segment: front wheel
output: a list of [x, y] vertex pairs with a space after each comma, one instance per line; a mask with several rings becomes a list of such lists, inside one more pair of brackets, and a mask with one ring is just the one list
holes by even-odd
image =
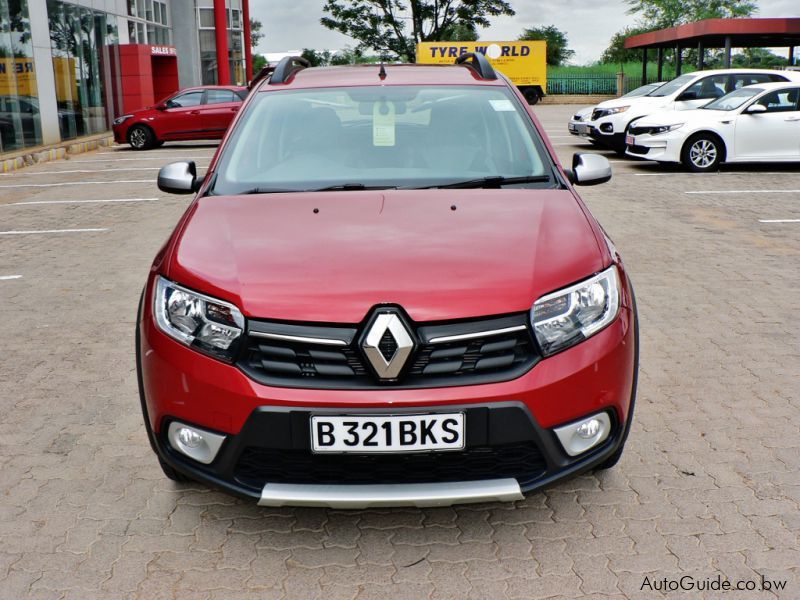
[[156, 146], [157, 141], [153, 132], [150, 128], [144, 125], [136, 124], [128, 131], [128, 141], [132, 148], [136, 150], [146, 150]]
[[708, 134], [698, 134], [688, 139], [683, 148], [681, 156], [682, 163], [691, 171], [696, 172], [710, 172], [718, 169], [724, 155], [724, 145], [718, 137]]

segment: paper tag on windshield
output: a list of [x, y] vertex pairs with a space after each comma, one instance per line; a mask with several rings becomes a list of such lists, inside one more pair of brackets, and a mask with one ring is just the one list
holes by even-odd
[[514, 107], [510, 100], [504, 99], [499, 100], [491, 100], [489, 101], [493, 109], [498, 112], [514, 112]]
[[387, 102], [376, 102], [373, 109], [373, 145], [377, 147], [381, 146], [386, 147], [395, 146], [395, 108], [393, 103]]

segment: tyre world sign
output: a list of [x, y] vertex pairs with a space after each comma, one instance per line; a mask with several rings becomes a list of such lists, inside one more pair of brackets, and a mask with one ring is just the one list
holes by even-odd
[[508, 77], [516, 86], [546, 86], [546, 41], [466, 42], [448, 42], [425, 42], [417, 45], [417, 62], [424, 64], [453, 64], [458, 57], [466, 53], [480, 52], [488, 58], [493, 67]]

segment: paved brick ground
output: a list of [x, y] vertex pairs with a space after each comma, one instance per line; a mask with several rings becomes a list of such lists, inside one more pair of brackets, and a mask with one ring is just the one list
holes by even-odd
[[[642, 323], [642, 366], [636, 419], [625, 456], [614, 471], [574, 479], [513, 505], [484, 505], [442, 509], [344, 512], [309, 509], [263, 509], [197, 485], [176, 486], [164, 479], [146, 441], [135, 389], [133, 329], [136, 304], [150, 261], [189, 201], [159, 193], [152, 182], [159, 164], [187, 155], [206, 165], [214, 147], [170, 146], [144, 154], [117, 148], [0, 177], [0, 231], [99, 228], [104, 232], [0, 235], [0, 541], [0, 597], [5, 598], [365, 598], [511, 598], [639, 596], [643, 580], [680, 577], [789, 580], [783, 598], [800, 598], [800, 400], [797, 313], [799, 292], [800, 224], [764, 224], [759, 219], [800, 218], [800, 174], [796, 168], [730, 168], [717, 175], [697, 176], [642, 163], [616, 162], [613, 182], [581, 192], [625, 256], [637, 289]], [[537, 108], [564, 161], [577, 149], [564, 129], [570, 107], [548, 106]], [[20, 202], [157, 198], [127, 203], [15, 204]], [[796, 190], [791, 193], [762, 193], [758, 190]]]

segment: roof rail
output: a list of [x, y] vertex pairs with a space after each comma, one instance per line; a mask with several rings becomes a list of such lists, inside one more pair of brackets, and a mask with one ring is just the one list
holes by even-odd
[[279, 84], [286, 83], [291, 76], [298, 71], [311, 66], [308, 60], [298, 56], [283, 57], [276, 67], [269, 81], [269, 84]]
[[276, 68], [268, 65], [263, 67], [260, 70], [252, 80], [248, 83], [247, 87], [248, 91], [253, 89], [260, 82], [271, 74]]
[[456, 59], [456, 65], [464, 65], [473, 69], [482, 79], [489, 80], [497, 80], [497, 74], [483, 53], [477, 52], [463, 54]]

